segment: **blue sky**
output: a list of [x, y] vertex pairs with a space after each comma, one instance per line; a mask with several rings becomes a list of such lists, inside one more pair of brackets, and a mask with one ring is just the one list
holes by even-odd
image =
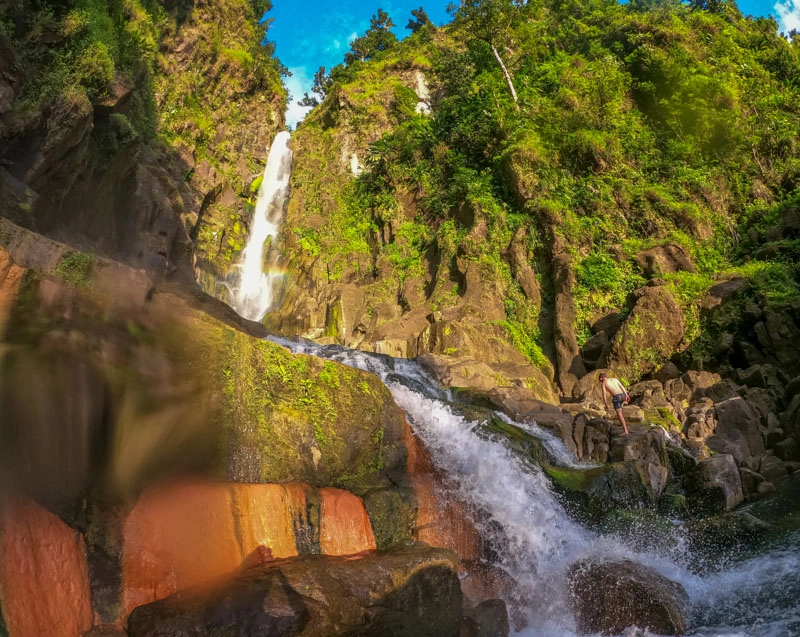
[[[400, 39], [411, 33], [404, 28], [411, 16], [411, 10], [422, 5], [433, 22], [439, 26], [450, 20], [445, 8], [450, 0], [375, 0], [371, 5], [359, 0], [317, 0], [300, 4], [295, 0], [272, 0], [273, 8], [266, 16], [274, 19], [267, 37], [276, 44], [276, 54], [294, 75], [284, 80], [294, 101], [288, 106], [287, 123], [293, 128], [308, 109], [297, 106], [297, 100], [310, 90], [316, 70], [322, 65], [328, 69], [342, 62], [344, 54], [349, 50], [349, 41], [368, 30], [370, 18], [379, 7], [388, 12], [397, 26], [393, 30]], [[754, 15], [772, 14], [778, 19], [781, 30], [787, 32], [793, 28], [800, 30], [800, 0], [737, 0], [742, 13]]]

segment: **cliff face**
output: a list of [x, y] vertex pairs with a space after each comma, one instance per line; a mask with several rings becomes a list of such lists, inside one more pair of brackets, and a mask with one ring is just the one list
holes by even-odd
[[[721, 371], [775, 359], [777, 354], [741, 332], [752, 346], [734, 347], [729, 343], [746, 323], [745, 304], [779, 313], [788, 330], [796, 329], [792, 308], [799, 296], [794, 220], [797, 207], [797, 43], [779, 37], [773, 20], [744, 18], [732, 4], [708, 10], [675, 7], [658, 11], [598, 3], [584, 8], [547, 3], [485, 3], [486, 13], [460, 8], [452, 25], [435, 31], [430, 25], [365, 62], [355, 61], [333, 74], [325, 99], [298, 128], [292, 190], [283, 242], [291, 274], [284, 307], [266, 319], [269, 327], [319, 340], [409, 357], [428, 354], [441, 379], [458, 385], [519, 384], [552, 401], [551, 379], [568, 398], [578, 380], [594, 369], [612, 367], [630, 383], [651, 373], [672, 358], [683, 367], [713, 366]], [[745, 282], [724, 298], [729, 310], [712, 313], [714, 286], [731, 278]], [[476, 373], [476, 360], [491, 367]]]
[[268, 5], [240, 0], [225, 2], [187, 2], [143, 3], [133, 0], [111, 6], [65, 2], [53, 7], [27, 2], [4, 8], [0, 44], [3, 53], [0, 86], [0, 188], [3, 194], [2, 215], [27, 227], [161, 275], [179, 270], [186, 281], [196, 276], [209, 290], [241, 249], [249, 215], [250, 184], [260, 172], [260, 164], [275, 132], [281, 128], [285, 92], [279, 81], [278, 64], [261, 44], [265, 32], [257, 23]]

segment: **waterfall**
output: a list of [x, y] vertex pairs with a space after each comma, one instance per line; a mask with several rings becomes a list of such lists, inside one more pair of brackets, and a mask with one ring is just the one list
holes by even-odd
[[[780, 636], [800, 634], [800, 556], [797, 549], [800, 539], [796, 534], [788, 540], [789, 546], [774, 547], [767, 554], [724, 564], [724, 568], [698, 565], [684, 544], [647, 550], [627, 544], [620, 538], [589, 531], [571, 519], [552, 490], [548, 479], [539, 467], [520, 457], [501, 441], [479, 435], [478, 424], [470, 422], [452, 406], [449, 392], [442, 390], [414, 361], [275, 337], [270, 339], [295, 351], [329, 359], [376, 374], [387, 385], [398, 405], [406, 412], [415, 434], [423, 441], [437, 467], [453, 479], [456, 497], [488, 515], [488, 520], [475, 520], [485, 538], [497, 539], [499, 565], [515, 579], [519, 587], [513, 603], [525, 600], [528, 625], [519, 635], [526, 637], [569, 637], [576, 634], [569, 596], [568, 568], [582, 558], [632, 559], [683, 585], [691, 598], [688, 634], [707, 637]], [[576, 464], [560, 441], [534, 425], [517, 424], [541, 439], [559, 464]]]
[[278, 235], [288, 191], [292, 157], [292, 153], [289, 147], [290, 133], [283, 131], [276, 136], [269, 153], [247, 242], [243, 252], [237, 282], [232, 287], [232, 306], [241, 316], [259, 322], [275, 303], [277, 290], [284, 276], [274, 261], [270, 261], [270, 251]]

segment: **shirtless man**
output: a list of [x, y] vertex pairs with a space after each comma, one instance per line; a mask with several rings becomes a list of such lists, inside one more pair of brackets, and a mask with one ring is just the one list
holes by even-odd
[[618, 379], [609, 377], [602, 372], [599, 376], [599, 381], [601, 385], [604, 404], [607, 410], [607, 394], [611, 395], [612, 399], [612, 403], [624, 430], [626, 436], [629, 432], [622, 411], [622, 406], [630, 401], [630, 397], [626, 389]]

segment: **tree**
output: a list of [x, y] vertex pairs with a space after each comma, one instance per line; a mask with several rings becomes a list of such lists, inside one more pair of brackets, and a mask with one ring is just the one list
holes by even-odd
[[333, 82], [330, 76], [326, 75], [326, 70], [324, 66], [320, 66], [318, 70], [314, 75], [313, 85], [311, 90], [317, 97], [305, 93], [303, 98], [298, 103], [302, 106], [308, 106], [313, 107], [318, 105], [326, 96], [329, 89]]
[[497, 48], [501, 42], [505, 43], [509, 38], [510, 29], [517, 9], [525, 4], [525, 0], [462, 0], [457, 7], [452, 4], [447, 8], [457, 23], [466, 23], [469, 27], [469, 33], [489, 46], [504, 76], [516, 106], [518, 99], [511, 76]]
[[425, 26], [432, 23], [422, 6], [418, 7], [420, 8], [411, 11], [412, 18], [409, 19], [406, 29], [408, 29], [415, 33]]
[[351, 51], [345, 55], [345, 63], [350, 64], [356, 60], [365, 61], [376, 54], [389, 48], [395, 44], [398, 38], [389, 30], [396, 26], [387, 12], [379, 8], [376, 14], [372, 16], [370, 27], [364, 35], [357, 38], [351, 43]]

